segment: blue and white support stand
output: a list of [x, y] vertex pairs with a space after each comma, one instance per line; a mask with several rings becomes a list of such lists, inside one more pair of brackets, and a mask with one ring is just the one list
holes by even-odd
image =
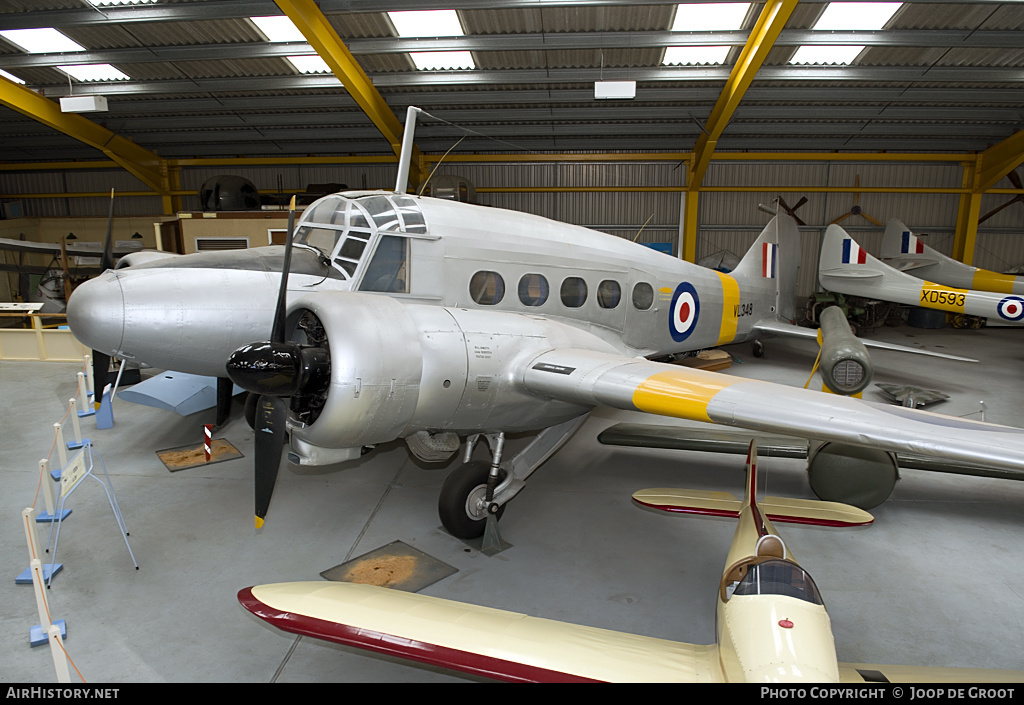
[[[40, 459], [39, 464], [40, 468], [41, 488], [44, 500], [45, 510], [36, 516], [35, 522], [40, 523], [53, 522], [56, 517], [55, 513], [56, 501], [52, 484], [44, 479], [52, 476], [49, 469], [49, 459]], [[73, 510], [66, 508], [60, 518], [62, 520], [66, 518]]]
[[[128, 534], [107, 470], [101, 456], [93, 453], [91, 443], [87, 443], [77, 451], [69, 463], [62, 469], [60, 498], [57, 509], [58, 516], [64, 512], [66, 501], [86, 478], [92, 478], [103, 486], [116, 521], [136, 570], [139, 568], [127, 538]], [[55, 561], [62, 521], [59, 517], [56, 522], [51, 522], [52, 556]], [[94, 457], [99, 459], [106, 480], [102, 480], [93, 474], [94, 466]], [[56, 536], [52, 530], [56, 523]], [[47, 548], [51, 545], [48, 539]]]
[[35, 530], [34, 523], [31, 518], [34, 513], [34, 509], [26, 508], [22, 514], [25, 526], [26, 537], [30, 559], [30, 566], [15, 578], [15, 584], [33, 584], [34, 577], [31, 561], [39, 561], [38, 571], [43, 580], [48, 581], [63, 568], [62, 564], [56, 563], [42, 563], [41, 558], [42, 554]]
[[88, 394], [84, 372], [77, 373], [78, 381], [78, 391], [76, 398], [78, 401], [78, 407], [77, 416], [80, 417], [95, 415], [95, 409], [93, 405], [88, 403]]
[[50, 611], [44, 588], [44, 573], [38, 554], [38, 542], [36, 538], [32, 519], [33, 509], [27, 508], [21, 512], [29, 546], [31, 582], [34, 592], [40, 624], [30, 628], [30, 647], [49, 643], [57, 679], [61, 683], [71, 682], [67, 655], [61, 642], [66, 638], [66, 625], [64, 620], [53, 620]]

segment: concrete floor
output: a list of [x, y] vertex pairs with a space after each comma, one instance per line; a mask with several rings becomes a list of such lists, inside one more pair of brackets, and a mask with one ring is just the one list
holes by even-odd
[[[184, 417], [140, 405], [117, 403], [115, 428], [98, 432], [92, 419], [81, 422], [109, 469], [141, 570], [135, 571], [101, 488], [93, 481], [79, 487], [68, 505], [75, 509], [61, 536], [58, 559], [65, 564], [49, 592], [51, 614], [68, 622], [67, 651], [89, 683], [148, 682], [429, 682], [466, 680], [460, 676], [276, 631], [244, 610], [235, 600], [238, 589], [266, 582], [318, 579], [320, 571], [399, 539], [459, 569], [457, 573], [425, 589], [423, 593], [561, 620], [702, 644], [713, 643], [716, 590], [734, 526], [732, 520], [666, 516], [639, 509], [629, 500], [633, 490], [667, 486], [740, 490], [743, 458], [671, 451], [604, 447], [595, 440], [600, 430], [622, 421], [672, 422], [631, 413], [597, 410], [565, 448], [535, 474], [501, 520], [502, 537], [513, 547], [489, 559], [448, 534], [440, 526], [435, 506], [445, 469], [425, 469], [412, 461], [403, 443], [388, 444], [350, 466], [308, 471], [284, 465], [265, 528], [252, 528], [252, 435], [239, 409], [215, 437], [229, 439], [248, 457], [171, 474], [154, 451], [198, 442], [213, 410]], [[779, 530], [826, 597], [840, 661], [1024, 670], [1024, 482], [905, 471], [891, 499], [875, 510], [875, 524], [855, 531], [783, 525]], [[7, 571], [0, 588], [0, 682], [54, 682], [48, 647], [29, 648], [28, 629], [38, 622], [31, 587], [14, 585], [15, 575], [29, 565], [19, 511], [34, 502], [38, 461], [51, 447], [53, 428], [75, 390], [75, 364], [1, 362], [2, 430], [0, 563]], [[976, 414], [984, 399], [989, 422], [1023, 426], [1021, 330], [939, 331], [886, 327], [873, 337], [983, 359], [974, 365], [888, 352], [876, 352], [876, 382], [901, 382], [943, 390], [952, 398], [933, 409], [949, 415]], [[817, 350], [799, 341], [772, 340], [766, 358], [755, 359], [746, 344], [727, 348], [739, 359], [727, 373], [803, 386]], [[770, 494], [810, 497], [801, 461], [762, 458]]]

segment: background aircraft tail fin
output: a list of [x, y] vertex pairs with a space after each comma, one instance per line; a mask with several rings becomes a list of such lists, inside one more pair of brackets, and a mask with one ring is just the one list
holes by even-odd
[[890, 219], [886, 226], [881, 244], [880, 255], [883, 260], [924, 254], [924, 244], [918, 240], [904, 223], [897, 219]]
[[775, 311], [776, 317], [791, 323], [797, 319], [798, 305], [796, 292], [801, 256], [801, 240], [796, 221], [789, 215], [779, 215], [772, 218], [731, 274], [734, 278], [757, 282], [775, 297]]

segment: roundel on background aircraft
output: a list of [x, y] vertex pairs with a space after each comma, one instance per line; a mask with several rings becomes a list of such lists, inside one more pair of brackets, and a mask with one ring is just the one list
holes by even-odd
[[1000, 301], [997, 307], [997, 311], [1002, 318], [1012, 321], [1018, 321], [1024, 318], [1024, 299], [1016, 296], [1007, 296]]
[[687, 282], [682, 282], [676, 287], [669, 310], [669, 328], [672, 338], [677, 342], [681, 342], [687, 339], [696, 327], [700, 311], [699, 295], [693, 285]]

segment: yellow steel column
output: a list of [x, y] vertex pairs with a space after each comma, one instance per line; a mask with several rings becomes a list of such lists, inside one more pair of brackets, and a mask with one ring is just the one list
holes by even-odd
[[971, 189], [969, 193], [961, 195], [959, 205], [952, 257], [966, 264], [972, 264], [976, 241], [982, 191], [978, 188], [981, 156], [971, 162], [964, 162], [964, 170], [962, 180], [962, 187]]
[[769, 0], [765, 5], [712, 111], [705, 128], [696, 143], [694, 159], [690, 168], [690, 189], [699, 189], [718, 140], [782, 30], [797, 5], [798, 0]]
[[[391, 109], [313, 0], [275, 0], [277, 5], [301, 32], [309, 43], [325, 61], [353, 98], [385, 138], [396, 155], [400, 154], [403, 128]], [[414, 148], [409, 177], [416, 184], [421, 178], [418, 150]]]
[[106, 156], [138, 178], [147, 186], [160, 195], [167, 194], [167, 182], [161, 175], [162, 163], [160, 157], [78, 114], [62, 112], [58, 104], [13, 81], [0, 77], [0, 102], [23, 114], [103, 152]]

